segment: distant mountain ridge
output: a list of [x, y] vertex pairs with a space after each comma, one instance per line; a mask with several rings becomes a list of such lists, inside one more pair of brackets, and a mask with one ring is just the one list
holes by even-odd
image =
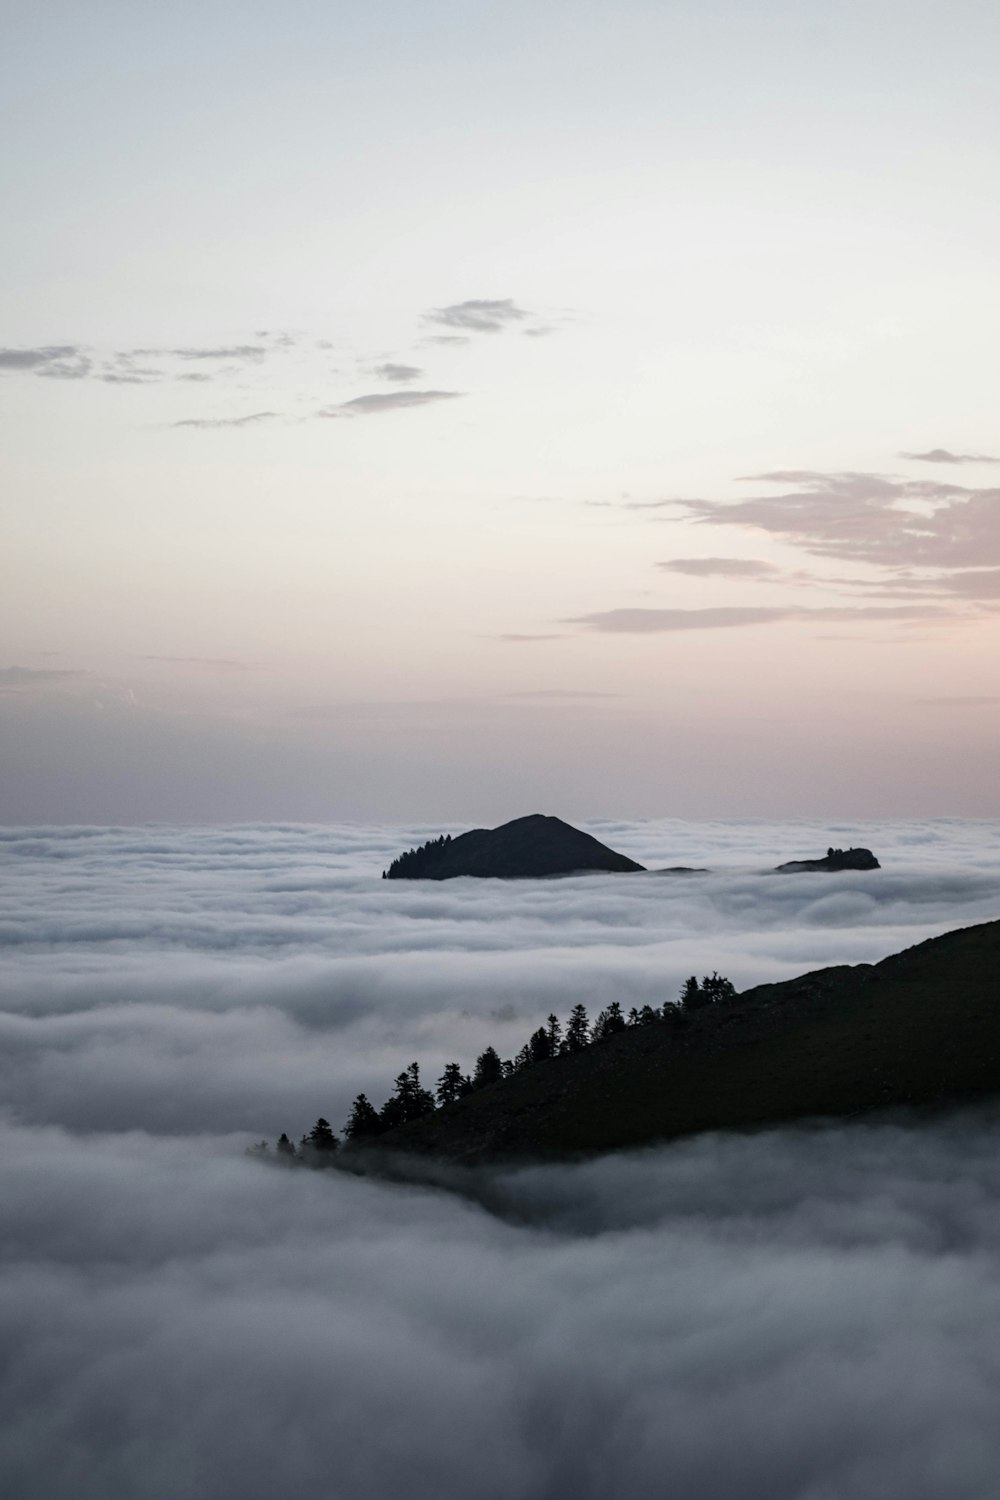
[[756, 1128], [816, 1117], [849, 1118], [886, 1106], [933, 1107], [1000, 1095], [1000, 920], [945, 934], [876, 963], [824, 968], [785, 982], [757, 986], [725, 1002], [654, 1025], [631, 1027], [576, 1054], [551, 1058], [378, 1137], [362, 1150], [373, 1154], [373, 1167], [385, 1152], [437, 1157], [451, 1161], [556, 1159], [648, 1144], [711, 1130]]
[[[385, 879], [423, 879], [442, 880], [460, 877], [515, 879], [563, 876], [589, 872], [614, 873], [646, 872], [646, 867], [600, 842], [594, 837], [553, 816], [533, 814], [510, 821], [493, 829], [474, 829], [456, 836], [442, 835], [397, 856], [382, 873]], [[788, 861], [776, 867], [777, 874], [819, 871], [876, 870], [882, 867], [868, 848], [828, 849], [825, 857]], [[712, 873], [702, 867], [668, 866], [654, 872], [663, 875], [687, 875]]]
[[608, 847], [592, 836], [552, 816], [533, 814], [513, 820], [494, 829], [475, 829], [456, 837], [444, 836], [397, 857], [383, 873], [386, 879], [426, 879], [441, 880], [463, 876], [482, 878], [537, 878], [593, 871], [623, 873], [644, 871], [645, 867]]

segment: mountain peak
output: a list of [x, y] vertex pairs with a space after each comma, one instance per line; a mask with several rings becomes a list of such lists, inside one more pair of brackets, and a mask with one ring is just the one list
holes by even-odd
[[642, 871], [644, 867], [555, 816], [535, 813], [512, 820], [494, 829], [475, 829], [456, 837], [442, 836], [396, 858], [385, 873], [388, 879], [445, 879], [463, 876], [482, 878], [538, 878], [590, 872], [624, 873]]

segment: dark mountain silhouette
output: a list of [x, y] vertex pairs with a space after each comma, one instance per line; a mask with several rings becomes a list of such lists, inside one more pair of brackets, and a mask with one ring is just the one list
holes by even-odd
[[879, 862], [870, 849], [864, 848], [837, 849], [829, 848], [825, 857], [814, 859], [788, 861], [775, 868], [777, 873], [793, 873], [811, 871], [871, 870], [882, 868]]
[[462, 876], [490, 878], [523, 878], [565, 875], [588, 871], [617, 872], [641, 872], [644, 867], [556, 817], [535, 814], [519, 818], [494, 829], [476, 829], [459, 836], [437, 839], [394, 860], [384, 875], [391, 879], [445, 879]]
[[763, 985], [697, 1011], [681, 1010], [660, 1024], [632, 1026], [578, 1052], [556, 1056], [459, 1098], [433, 1113], [381, 1136], [365, 1151], [426, 1154], [454, 1161], [565, 1157], [651, 1143], [709, 1130], [759, 1127], [813, 1117], [851, 1117], [886, 1106], [939, 1106], [1000, 1094], [1000, 920], [934, 938], [875, 964], [826, 968], [786, 982]]

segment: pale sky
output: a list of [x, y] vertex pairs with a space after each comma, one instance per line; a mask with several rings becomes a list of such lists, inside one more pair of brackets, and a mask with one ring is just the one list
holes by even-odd
[[571, 816], [997, 816], [1000, 616], [1000, 198], [1000, 12], [995, 4], [712, 0], [401, 3], [37, 3], [3, 6], [4, 267], [0, 306], [0, 467], [4, 515], [0, 604], [0, 817], [9, 822], [381, 817], [490, 823], [536, 810]]

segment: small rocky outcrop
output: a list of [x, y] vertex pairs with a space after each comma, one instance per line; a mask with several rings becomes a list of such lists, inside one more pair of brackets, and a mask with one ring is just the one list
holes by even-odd
[[555, 817], [536, 814], [514, 820], [494, 829], [475, 829], [457, 837], [443, 836], [397, 857], [383, 874], [387, 879], [446, 879], [464, 876], [484, 878], [535, 878], [575, 874], [583, 872], [641, 872], [645, 867], [602, 844], [598, 840]]
[[789, 861], [776, 867], [777, 873], [793, 873], [815, 871], [833, 872], [847, 870], [872, 870], [881, 868], [879, 861], [868, 848], [837, 849], [830, 847], [823, 858]]

